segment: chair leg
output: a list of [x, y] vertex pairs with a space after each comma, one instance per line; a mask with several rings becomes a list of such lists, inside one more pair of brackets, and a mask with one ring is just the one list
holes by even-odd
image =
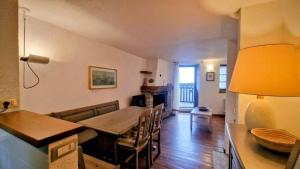
[[192, 133], [192, 126], [193, 116], [194, 115], [190, 114], [190, 130]]
[[152, 159], [150, 160], [152, 148], [151, 144], [148, 142], [147, 149], [147, 158], [146, 156], [147, 160], [146, 158], [147, 162], [147, 168], [150, 169], [150, 166]]
[[150, 164], [153, 165], [153, 139], [152, 134], [150, 137], [149, 144], [150, 158]]
[[209, 117], [209, 131], [212, 132], [212, 117]]
[[160, 138], [160, 133], [161, 131], [159, 129], [158, 138], [158, 155], [160, 155], [161, 151]]
[[135, 168], [138, 169], [139, 157], [138, 153], [139, 154], [136, 150], [135, 155]]

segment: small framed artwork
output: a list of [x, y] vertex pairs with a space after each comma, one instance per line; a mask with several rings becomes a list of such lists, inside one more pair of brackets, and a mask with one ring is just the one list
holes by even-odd
[[89, 66], [89, 89], [99, 89], [112, 88], [116, 88], [117, 86], [117, 71], [116, 69], [112, 69], [99, 67], [93, 66]]
[[215, 72], [206, 72], [206, 81], [214, 81], [215, 79]]

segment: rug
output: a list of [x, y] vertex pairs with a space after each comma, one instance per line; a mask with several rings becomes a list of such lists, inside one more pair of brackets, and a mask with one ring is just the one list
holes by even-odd
[[214, 167], [212, 168], [217, 169], [228, 169], [228, 155], [224, 154], [226, 153], [221, 152], [213, 151], [213, 165]]

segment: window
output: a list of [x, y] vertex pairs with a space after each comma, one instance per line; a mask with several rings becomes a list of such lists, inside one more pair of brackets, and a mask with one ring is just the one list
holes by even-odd
[[219, 80], [219, 92], [222, 93], [226, 93], [227, 85], [227, 66], [226, 64], [222, 64], [220, 65]]

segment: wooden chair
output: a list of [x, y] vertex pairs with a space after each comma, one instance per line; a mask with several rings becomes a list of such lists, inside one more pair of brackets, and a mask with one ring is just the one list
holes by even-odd
[[79, 146], [78, 149], [78, 169], [120, 169], [120, 166], [118, 165], [114, 165], [101, 160], [95, 158], [86, 154], [83, 154], [81, 146]]
[[118, 150], [125, 150], [134, 152], [134, 153], [124, 160], [125, 164], [128, 164], [130, 160], [134, 157], [135, 157], [135, 168], [138, 169], [138, 163], [139, 153], [146, 148], [147, 148], [147, 168], [150, 168], [150, 146], [149, 142], [150, 136], [151, 114], [152, 110], [150, 109], [145, 111], [140, 115], [138, 125], [136, 129], [137, 130], [132, 130], [123, 135], [122, 137], [118, 139]]
[[153, 110], [153, 112], [151, 118], [150, 138], [150, 145], [151, 149], [150, 154], [151, 166], [153, 163], [153, 149], [152, 149], [154, 145], [153, 146], [153, 142], [157, 142], [158, 146], [158, 151], [157, 156], [159, 156], [161, 151], [160, 140], [160, 132], [161, 128], [162, 114], [164, 106], [164, 104], [159, 104], [161, 105], [157, 105]]

